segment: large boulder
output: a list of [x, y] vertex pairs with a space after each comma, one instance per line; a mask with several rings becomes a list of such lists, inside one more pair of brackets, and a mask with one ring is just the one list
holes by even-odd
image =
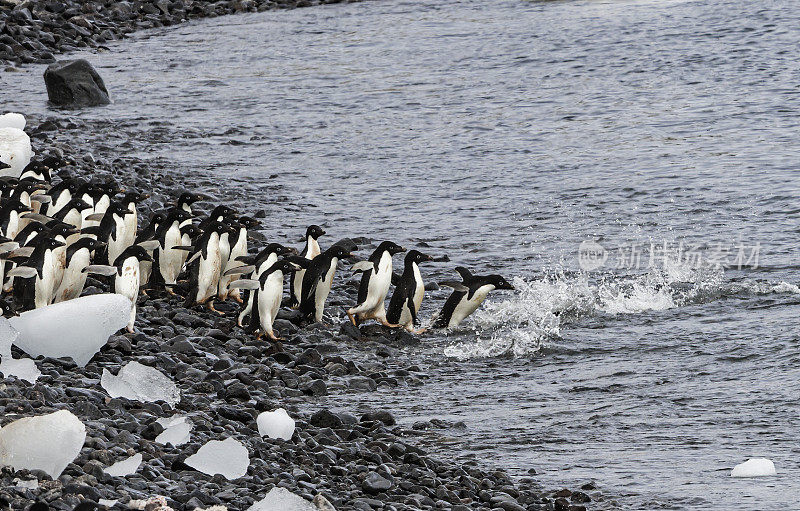
[[84, 59], [60, 61], [48, 66], [44, 73], [44, 77], [50, 102], [55, 106], [75, 108], [110, 104], [108, 92], [102, 79], [89, 62]]

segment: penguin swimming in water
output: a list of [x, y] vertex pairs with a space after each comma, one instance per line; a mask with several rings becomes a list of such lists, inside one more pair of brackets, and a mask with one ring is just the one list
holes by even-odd
[[353, 266], [353, 270], [362, 272], [362, 277], [358, 295], [358, 302], [356, 306], [348, 310], [347, 314], [353, 324], [357, 326], [362, 320], [375, 319], [385, 326], [396, 326], [387, 321], [384, 303], [391, 283], [393, 270], [392, 257], [398, 253], [405, 252], [406, 249], [390, 241], [382, 241], [367, 261], [362, 261]]
[[190, 291], [186, 298], [185, 306], [206, 303], [209, 310], [222, 314], [214, 308], [214, 298], [217, 292], [221, 270], [220, 243], [220, 237], [226, 233], [230, 233], [230, 226], [221, 222], [213, 222], [208, 225], [202, 236], [197, 240], [194, 255], [187, 260], [187, 268], [189, 275], [189, 287]]
[[299, 310], [308, 319], [312, 319], [317, 322], [322, 321], [325, 303], [330, 292], [338, 261], [352, 255], [348, 249], [339, 244], [335, 244], [323, 252], [311, 261], [305, 273], [302, 284], [301, 300]]
[[[21, 310], [30, 310], [48, 305], [55, 289], [53, 251], [64, 246], [64, 243], [48, 236], [40, 235], [33, 240], [33, 251], [23, 266], [19, 266], [7, 273], [8, 277], [14, 279], [14, 292], [17, 303]], [[15, 255], [12, 251], [10, 256]]]
[[79, 297], [82, 292], [86, 282], [87, 274], [84, 270], [91, 265], [92, 254], [97, 250], [103, 248], [104, 244], [90, 237], [83, 237], [78, 240], [67, 248], [65, 267], [61, 283], [55, 293], [53, 302], [57, 303]]
[[96, 273], [109, 276], [115, 275], [112, 289], [114, 293], [120, 294], [128, 298], [132, 304], [129, 322], [126, 329], [133, 334], [136, 315], [136, 303], [139, 292], [140, 279], [139, 274], [140, 262], [153, 260], [145, 248], [139, 245], [132, 245], [120, 254], [111, 266], [105, 265], [90, 265], [82, 271], [89, 273]]
[[433, 257], [412, 249], [406, 255], [404, 261], [404, 270], [396, 287], [390, 301], [386, 318], [389, 323], [399, 325], [413, 333], [420, 334], [425, 330], [413, 330], [418, 321], [418, 314], [424, 295], [425, 289], [419, 266], [424, 261], [433, 261]]
[[448, 281], [440, 284], [448, 287], [452, 287], [454, 291], [447, 300], [441, 312], [436, 318], [433, 324], [433, 328], [455, 328], [481, 305], [491, 291], [496, 290], [511, 290], [515, 288], [501, 276], [496, 274], [485, 276], [474, 276], [465, 267], [457, 267], [456, 271], [462, 276], [462, 282]]
[[218, 298], [223, 301], [230, 296], [240, 303], [243, 303], [238, 288], [230, 289], [229, 286], [235, 277], [226, 273], [234, 268], [245, 265], [239, 258], [247, 255], [248, 251], [248, 230], [256, 227], [260, 225], [258, 221], [250, 217], [242, 216], [233, 223], [229, 239], [230, 248], [227, 259], [223, 261], [223, 275], [221, 276], [218, 288]]
[[[243, 279], [232, 282], [230, 287], [237, 288], [246, 288], [251, 290], [254, 296], [256, 312], [252, 315], [251, 326], [252, 330], [258, 331], [257, 339], [260, 339], [261, 335], [265, 334], [271, 339], [276, 341], [281, 340], [273, 331], [273, 324], [279, 310], [282, 298], [284, 283], [284, 275], [297, 270], [300, 266], [288, 260], [278, 260], [263, 272], [258, 280]], [[301, 257], [295, 257], [302, 264], [308, 265], [308, 260]]]
[[[249, 256], [241, 256], [236, 259], [247, 264], [235, 267], [225, 272], [226, 275], [237, 275], [246, 273], [250, 273], [250, 279], [258, 282], [262, 273], [276, 262], [280, 256], [296, 253], [295, 249], [276, 243], [270, 243], [257, 254], [253, 257]], [[244, 327], [244, 319], [253, 311], [254, 299], [254, 294], [250, 291], [244, 300], [246, 305], [237, 318], [237, 323], [240, 327]]]
[[[309, 225], [306, 231], [306, 243], [304, 248], [300, 255], [311, 261], [321, 253], [320, 247], [317, 240], [326, 233], [319, 225]], [[289, 291], [290, 295], [289, 306], [293, 308], [299, 307], [303, 279], [305, 272], [304, 268], [292, 273], [290, 277]]]

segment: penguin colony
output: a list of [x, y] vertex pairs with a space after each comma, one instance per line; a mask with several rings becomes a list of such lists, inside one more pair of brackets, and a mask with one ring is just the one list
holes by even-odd
[[[182, 297], [186, 306], [204, 305], [216, 313], [215, 301], [235, 301], [242, 305], [237, 321], [241, 327], [274, 340], [280, 339], [272, 327], [282, 304], [298, 309], [305, 320], [320, 323], [340, 260], [354, 257], [355, 244], [344, 240], [323, 250], [318, 241], [326, 232], [315, 224], [305, 231], [305, 245], [302, 251], [277, 243], [269, 243], [259, 251], [249, 251], [247, 232], [259, 226], [258, 221], [224, 205], [216, 206], [206, 217], [194, 212], [195, 203], [210, 199], [203, 194], [182, 192], [166, 210], [154, 212], [149, 219], [141, 221], [137, 206], [149, 196], [121, 188], [114, 180], [98, 181], [63, 175], [53, 184], [49, 167], [39, 163], [21, 168], [5, 163], [0, 175], [0, 280], [7, 306], [16, 313], [76, 298], [82, 294], [88, 278], [105, 282], [110, 291], [127, 297], [133, 304], [127, 330], [134, 332], [137, 296], [156, 290]], [[365, 261], [357, 262], [351, 269], [361, 275], [357, 303], [346, 311], [353, 326], [372, 319], [387, 327], [402, 328], [414, 333], [423, 333], [418, 314], [426, 291], [420, 267], [421, 263], [447, 260], [404, 248], [390, 241], [383, 241]], [[475, 311], [492, 291], [514, 288], [500, 275], [475, 276], [464, 267], [455, 268], [462, 280], [441, 282], [454, 290], [432, 323], [433, 328], [453, 328]], [[0, 150], [1, 162], [30, 159], [30, 148], [17, 145]], [[393, 257], [405, 252], [403, 272], [399, 277], [393, 273]], [[12, 117], [14, 126], [4, 129], [22, 131], [18, 117]], [[396, 285], [387, 309], [385, 304], [392, 283]], [[288, 298], [284, 301], [284, 282], [289, 276]]]

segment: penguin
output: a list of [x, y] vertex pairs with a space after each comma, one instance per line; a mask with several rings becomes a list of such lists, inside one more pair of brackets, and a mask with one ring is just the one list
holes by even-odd
[[[326, 233], [319, 225], [309, 225], [306, 231], [306, 244], [300, 255], [311, 261], [321, 252], [317, 239]], [[289, 289], [290, 295], [289, 306], [295, 308], [299, 305], [302, 287], [302, 282], [305, 272], [304, 268], [290, 274], [290, 282]]]
[[55, 293], [53, 302], [56, 303], [76, 298], [82, 293], [86, 281], [87, 275], [84, 269], [90, 266], [93, 252], [102, 248], [105, 244], [90, 237], [83, 237], [68, 247], [66, 251], [66, 257], [65, 268], [61, 283]]
[[84, 213], [87, 211], [91, 212], [92, 206], [79, 198], [72, 198], [64, 206], [51, 217], [53, 218], [72, 225], [78, 229], [82, 228], [82, 219], [85, 215]]
[[125, 216], [123, 234], [122, 232], [123, 241], [122, 245], [126, 248], [134, 244], [136, 239], [138, 223], [138, 219], [137, 204], [149, 198], [149, 194], [132, 191], [126, 193], [119, 202], [125, 206], [133, 214]]
[[425, 330], [413, 330], [418, 320], [418, 315], [423, 298], [425, 290], [419, 266], [424, 261], [433, 261], [433, 257], [412, 249], [406, 255], [404, 261], [404, 270], [397, 284], [390, 301], [386, 318], [389, 323], [396, 324], [411, 332], [419, 334]]
[[[19, 180], [16, 178], [8, 176], [0, 176], [0, 198], [9, 198], [12, 194], [14, 189], [18, 183]], [[0, 172], [2, 169], [2, 164], [4, 163], [0, 162]]]
[[246, 216], [242, 216], [232, 225], [233, 229], [229, 236], [229, 242], [230, 248], [227, 260], [223, 260], [223, 274], [220, 279], [218, 290], [218, 298], [225, 301], [229, 296], [235, 299], [238, 303], [243, 303], [238, 288], [230, 290], [229, 285], [235, 278], [224, 273], [236, 267], [243, 266], [243, 263], [237, 258], [246, 256], [248, 252], [248, 230], [260, 226], [259, 222], [253, 218]]
[[[137, 244], [141, 244], [153, 241], [158, 225], [164, 222], [167, 215], [161, 212], [156, 212], [151, 217], [148, 225], [138, 232], [135, 242]], [[146, 287], [149, 281], [152, 270], [152, 261], [140, 261], [140, 287], [142, 288]], [[148, 249], [147, 249], [152, 256], [153, 251]]]
[[20, 224], [22, 214], [33, 211], [30, 207], [25, 205], [17, 199], [11, 198], [5, 198], [0, 203], [0, 231], [6, 238], [14, 239], [23, 227]]
[[[208, 197], [202, 194], [196, 193], [187, 192], [183, 192], [176, 201], [176, 206], [180, 209], [186, 211], [189, 215], [194, 216], [192, 209], [192, 205], [196, 202], [202, 201], [207, 199]], [[190, 220], [184, 222], [181, 226], [186, 225]]]
[[48, 191], [51, 201], [46, 209], [45, 214], [52, 217], [73, 198], [81, 198], [76, 196], [77, 192], [84, 183], [83, 180], [76, 178], [67, 178], [55, 185]]
[[441, 285], [453, 288], [453, 292], [446, 301], [441, 313], [434, 319], [433, 328], [455, 328], [481, 305], [491, 291], [496, 290], [511, 290], [515, 288], [501, 276], [496, 274], [485, 276], [474, 276], [465, 267], [457, 267], [456, 271], [462, 276], [462, 282], [449, 281], [440, 283]]
[[[93, 212], [89, 215], [83, 218], [83, 226], [90, 226], [99, 225], [100, 220], [110, 206], [112, 198], [118, 194], [121, 190], [117, 183], [112, 178], [107, 181], [95, 184], [93, 196]], [[93, 219], [89, 219], [88, 216], [97, 215]]]
[[[190, 247], [194, 245], [194, 241], [198, 239], [203, 233], [199, 228], [190, 221], [187, 224], [184, 220], [184, 224], [180, 227], [182, 246], [186, 247]], [[181, 251], [181, 267], [184, 267], [189, 255], [188, 251]]]
[[132, 303], [129, 321], [127, 328], [128, 332], [133, 333], [136, 316], [136, 301], [139, 293], [140, 279], [139, 274], [140, 264], [143, 260], [152, 262], [152, 258], [143, 246], [136, 244], [127, 248], [117, 257], [112, 266], [104, 265], [91, 265], [82, 270], [87, 273], [96, 273], [109, 276], [115, 276], [112, 288], [113, 292], [127, 297]]
[[90, 182], [83, 182], [74, 195], [76, 196], [92, 206], [92, 211], [89, 211], [82, 219], [82, 225], [91, 226], [91, 224], [86, 223], [86, 217], [94, 213], [94, 207], [96, 199], [100, 197], [104, 192], [98, 187], [96, 183]]
[[[250, 279], [258, 281], [262, 273], [276, 262], [280, 256], [296, 253], [295, 249], [276, 243], [270, 243], [257, 254], [253, 257], [249, 256], [241, 256], [236, 259], [247, 264], [243, 266], [237, 266], [225, 272], [224, 276], [243, 274], [250, 272]], [[254, 299], [253, 293], [249, 293], [244, 301], [246, 305], [240, 313], [237, 319], [237, 323], [240, 327], [244, 327], [244, 319], [253, 311]]]
[[357, 326], [362, 321], [369, 319], [375, 319], [385, 326], [393, 327], [398, 325], [392, 325], [387, 321], [384, 303], [391, 284], [393, 271], [392, 258], [397, 253], [406, 252], [404, 248], [390, 241], [382, 241], [367, 260], [358, 263], [352, 268], [356, 272], [362, 272], [362, 277], [358, 295], [358, 302], [356, 306], [348, 310], [347, 314], [353, 324]]
[[209, 214], [207, 218], [200, 222], [199, 227], [201, 230], [205, 231], [211, 223], [216, 222], [222, 222], [225, 218], [232, 217], [236, 215], [236, 211], [229, 207], [225, 205], [217, 205]]
[[14, 278], [14, 291], [15, 297], [21, 310], [30, 310], [48, 305], [53, 295], [55, 287], [53, 276], [55, 266], [53, 260], [53, 251], [64, 246], [64, 243], [49, 236], [40, 235], [33, 242], [33, 251], [24, 264], [8, 272], [8, 277]]
[[350, 251], [342, 245], [335, 244], [313, 259], [306, 270], [302, 283], [301, 300], [299, 308], [302, 315], [308, 319], [312, 319], [318, 323], [322, 320], [325, 302], [330, 292], [338, 261], [343, 258], [352, 257]]
[[53, 282], [54, 286], [52, 291], [55, 292], [60, 285], [64, 273], [66, 262], [66, 250], [67, 240], [71, 235], [75, 235], [78, 231], [71, 225], [57, 220], [52, 220], [45, 225], [50, 236], [64, 244], [64, 245], [53, 250]]
[[197, 304], [207, 304], [208, 309], [219, 314], [223, 314], [214, 308], [214, 298], [217, 292], [220, 275], [221, 260], [220, 255], [220, 239], [223, 234], [230, 232], [230, 227], [221, 222], [214, 222], [208, 225], [202, 236], [196, 241], [195, 253], [187, 260], [187, 268], [189, 275], [189, 285], [190, 291], [186, 298], [185, 307]]
[[175, 285], [182, 268], [184, 257], [180, 225], [184, 220], [191, 219], [191, 215], [182, 209], [172, 208], [168, 213], [164, 221], [158, 225], [154, 238], [160, 244], [155, 250], [153, 260], [153, 269], [152, 276], [158, 284], [166, 285], [168, 294], [175, 294], [170, 287]]
[[[258, 331], [257, 340], [265, 333], [270, 339], [277, 341], [282, 340], [273, 332], [273, 324], [281, 305], [284, 283], [284, 275], [297, 270], [299, 266], [285, 259], [274, 263], [261, 274], [259, 280], [242, 279], [231, 282], [231, 288], [246, 288], [253, 291], [257, 314], [252, 314], [251, 326], [253, 330]], [[308, 260], [301, 257], [297, 257], [303, 264], [308, 265]]]
[[125, 235], [125, 218], [133, 214], [124, 204], [114, 201], [109, 204], [104, 214], [93, 214], [88, 216], [84, 221], [98, 218], [93, 215], [103, 215], [98, 226], [83, 227], [80, 233], [85, 234], [95, 235], [97, 239], [106, 245], [106, 249], [105, 253], [97, 253], [97, 263], [104, 264], [115, 261], [118, 256], [123, 252], [125, 248], [123, 239]]
[[217, 287], [214, 292], [220, 300], [224, 300], [227, 296], [227, 287], [225, 284], [225, 290], [224, 294], [219, 286], [223, 286], [223, 273], [231, 252], [231, 233], [239, 231], [234, 228], [237, 218], [233, 217], [226, 217], [221, 222], [229, 228], [220, 234], [219, 247], [219, 255], [220, 259], [219, 274], [216, 279]]

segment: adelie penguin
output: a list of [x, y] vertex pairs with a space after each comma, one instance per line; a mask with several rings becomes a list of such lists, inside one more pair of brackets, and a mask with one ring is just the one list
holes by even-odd
[[[278, 260], [279, 256], [296, 253], [295, 249], [276, 243], [271, 243], [254, 256], [241, 256], [236, 259], [246, 264], [243, 266], [238, 266], [226, 271], [225, 276], [245, 274], [250, 273], [250, 279], [258, 281], [262, 273]], [[254, 294], [249, 291], [243, 302], [247, 302], [245, 306], [238, 316], [237, 323], [240, 327], [244, 327], [244, 319], [250, 314], [253, 309], [254, 301]]]
[[[160, 244], [154, 240], [155, 234], [159, 225], [164, 222], [166, 218], [166, 214], [161, 212], [156, 212], [151, 216], [150, 221], [137, 235], [135, 240], [135, 244], [147, 244], [151, 243], [157, 247]], [[149, 282], [152, 270], [153, 263], [148, 261], [142, 261], [140, 264], [140, 287], [144, 288]], [[152, 256], [155, 249], [150, 249], [149, 247], [145, 247]], [[181, 267], [185, 261], [185, 256], [182, 256]], [[188, 255], [185, 251], [184, 255]]]
[[95, 251], [104, 247], [104, 243], [89, 237], [83, 237], [68, 247], [66, 251], [66, 257], [65, 268], [61, 282], [55, 293], [54, 299], [54, 303], [70, 300], [80, 296], [84, 288], [87, 276], [85, 269], [91, 265], [92, 255]]
[[391, 298], [386, 318], [389, 323], [399, 325], [411, 332], [419, 334], [425, 330], [414, 330], [415, 326], [418, 322], [418, 315], [425, 291], [424, 284], [419, 267], [422, 262], [433, 261], [432, 257], [415, 250], [411, 250], [406, 254], [404, 262], [404, 270]]
[[[56, 286], [54, 280], [54, 259], [53, 252], [60, 247], [64, 247], [64, 243], [48, 236], [40, 235], [33, 240], [33, 251], [27, 259], [24, 266], [19, 266], [8, 272], [7, 276], [14, 279], [13, 285], [15, 298], [18, 306], [21, 310], [30, 310], [46, 306], [50, 303]], [[13, 250], [8, 256], [14, 257]]]
[[139, 292], [140, 279], [139, 274], [141, 261], [153, 261], [146, 249], [139, 245], [132, 245], [116, 258], [112, 266], [104, 265], [91, 265], [83, 270], [88, 273], [95, 273], [115, 277], [113, 282], [112, 291], [128, 298], [133, 303], [127, 328], [129, 332], [133, 333], [136, 316], [136, 302]]
[[206, 304], [209, 310], [222, 314], [214, 308], [214, 298], [217, 292], [221, 270], [221, 262], [219, 245], [221, 236], [226, 233], [230, 233], [230, 226], [221, 222], [211, 222], [203, 233], [198, 239], [194, 248], [195, 252], [187, 261], [187, 271], [189, 275], [189, 287], [190, 291], [187, 295], [185, 305]]
[[100, 222], [98, 226], [83, 227], [80, 233], [94, 235], [98, 240], [106, 245], [106, 253], [98, 254], [98, 262], [102, 264], [115, 261], [118, 256], [125, 250], [125, 217], [133, 214], [124, 204], [117, 202], [112, 202], [103, 214], [98, 213], [90, 215], [86, 218], [90, 221], [99, 218]]
[[126, 248], [134, 244], [136, 239], [138, 222], [138, 214], [137, 207], [139, 203], [150, 197], [148, 194], [132, 191], [127, 193], [118, 201], [122, 204], [133, 214], [126, 215], [124, 220], [125, 224], [123, 232], [123, 241], [122, 245]]
[[67, 178], [50, 188], [47, 194], [51, 197], [51, 201], [44, 212], [47, 215], [52, 217], [73, 198], [80, 198], [76, 194], [84, 182], [77, 178]]
[[435, 320], [432, 327], [439, 328], [455, 328], [481, 305], [491, 291], [496, 290], [514, 290], [513, 286], [500, 275], [474, 276], [465, 267], [457, 267], [456, 271], [462, 276], [462, 282], [450, 281], [440, 283], [441, 285], [453, 288], [453, 292], [447, 300], [442, 310]]
[[[311, 225], [307, 227], [305, 236], [306, 242], [304, 250], [299, 254], [309, 260], [312, 260], [321, 253], [320, 247], [318, 241], [319, 238], [326, 233], [319, 225]], [[289, 291], [290, 293], [289, 306], [293, 308], [299, 306], [302, 287], [302, 283], [305, 273], [305, 269], [301, 269], [296, 272], [293, 272], [290, 277]]]
[[63, 205], [52, 217], [53, 218], [72, 225], [79, 229], [82, 227], [82, 219], [86, 216], [90, 215], [92, 210], [92, 206], [79, 198], [73, 198]]
[[279, 310], [282, 298], [284, 279], [284, 275], [295, 271], [300, 268], [298, 264], [308, 265], [309, 261], [301, 257], [294, 257], [295, 262], [288, 260], [281, 260], [274, 263], [261, 274], [259, 280], [243, 279], [232, 282], [230, 287], [251, 289], [254, 297], [255, 309], [251, 321], [251, 329], [258, 332], [256, 339], [260, 339], [261, 335], [265, 334], [272, 340], [282, 340], [273, 332], [273, 324]]
[[299, 310], [308, 319], [318, 322], [322, 321], [325, 303], [330, 292], [338, 261], [351, 256], [350, 250], [339, 244], [335, 244], [323, 252], [311, 261], [305, 273], [302, 284], [301, 300]]
[[245, 265], [239, 258], [247, 255], [248, 251], [248, 230], [256, 227], [260, 225], [258, 221], [251, 217], [243, 216], [232, 223], [232, 231], [229, 237], [229, 244], [230, 248], [227, 259], [223, 261], [223, 274], [220, 279], [218, 289], [218, 298], [225, 301], [229, 296], [235, 299], [238, 303], [243, 303], [238, 289], [230, 289], [229, 285], [236, 277], [225, 273], [233, 269]]
[[9, 198], [1, 200], [0, 206], [0, 230], [6, 238], [14, 239], [23, 227], [21, 224], [22, 215], [31, 211], [30, 207], [25, 205], [17, 199]]
[[[193, 216], [192, 205], [196, 202], [202, 201], [208, 199], [205, 195], [197, 193], [185, 192], [180, 195], [176, 201], [176, 206], [180, 209], [184, 210], [191, 216]], [[184, 221], [184, 224], [182, 226], [189, 222], [190, 221]]]
[[164, 221], [158, 225], [154, 238], [160, 243], [154, 253], [152, 277], [155, 283], [165, 285], [169, 294], [174, 294], [171, 288], [177, 283], [177, 278], [181, 271], [185, 253], [182, 242], [181, 224], [186, 220], [191, 220], [191, 214], [181, 209], [173, 208], [168, 213]]
[[358, 295], [358, 304], [346, 312], [353, 324], [357, 326], [362, 320], [375, 319], [385, 326], [398, 326], [388, 323], [386, 316], [386, 312], [384, 303], [391, 284], [393, 270], [392, 257], [397, 253], [405, 252], [404, 248], [390, 241], [383, 241], [371, 255], [368, 260], [357, 263], [353, 268], [353, 272], [363, 272]]

